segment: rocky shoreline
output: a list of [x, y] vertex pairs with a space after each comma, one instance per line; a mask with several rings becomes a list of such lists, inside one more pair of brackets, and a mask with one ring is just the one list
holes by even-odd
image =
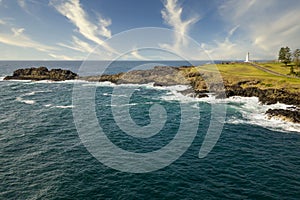
[[30, 80], [37, 81], [44, 80], [59, 81], [72, 80], [78, 78], [77, 74], [69, 70], [55, 69], [48, 70], [46, 67], [40, 67], [36, 68], [32, 67], [34, 68], [17, 69], [19, 70], [14, 71], [12, 76], [7, 76], [3, 79], [6, 80]]
[[[152, 69], [144, 70], [136, 70], [118, 74], [94, 76], [81, 77], [69, 70], [55, 69], [49, 70], [45, 67], [21, 69], [16, 70], [12, 76], [5, 77], [4, 80], [10, 80], [14, 79], [19, 80], [32, 80], [36, 81], [41, 80], [45, 80], [60, 81], [76, 79], [94, 82], [101, 82], [108, 81], [117, 84], [141, 84], [154, 83], [155, 86], [191, 85], [190, 89], [181, 92], [182, 94], [192, 96], [198, 98], [207, 97], [207, 93], [211, 92], [216, 94], [216, 98], [226, 98], [234, 96], [251, 97], [258, 97], [260, 102], [267, 105], [279, 103], [295, 106], [296, 109], [278, 110], [279, 109], [269, 110], [265, 114], [270, 118], [277, 118], [296, 123], [300, 123], [300, 94], [291, 93], [283, 88], [278, 89], [270, 88], [263, 89], [258, 86], [261, 81], [253, 80], [247, 80], [237, 81], [235, 84], [229, 83], [225, 80], [221, 83], [217, 82], [215, 84], [213, 74], [209, 73], [203, 73], [192, 69], [196, 69], [191, 66], [174, 67], [166, 66], [157, 66]], [[210, 85], [206, 83], [210, 81]]]
[[290, 122], [295, 123], [300, 123], [300, 113], [299, 109], [269, 109], [266, 113], [266, 114], [270, 120], [272, 118], [279, 119]]

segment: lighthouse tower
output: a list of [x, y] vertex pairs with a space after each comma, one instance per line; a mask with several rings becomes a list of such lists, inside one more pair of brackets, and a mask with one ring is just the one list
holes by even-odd
[[246, 58], [245, 62], [250, 62], [250, 56], [249, 51], [246, 56]]

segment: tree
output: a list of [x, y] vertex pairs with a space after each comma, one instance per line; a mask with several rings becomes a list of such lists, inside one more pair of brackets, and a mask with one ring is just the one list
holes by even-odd
[[291, 62], [291, 51], [289, 47], [282, 47], [279, 52], [279, 55], [278, 60], [286, 65]]
[[294, 61], [295, 65], [299, 67], [300, 65], [300, 49], [296, 49], [293, 53]]

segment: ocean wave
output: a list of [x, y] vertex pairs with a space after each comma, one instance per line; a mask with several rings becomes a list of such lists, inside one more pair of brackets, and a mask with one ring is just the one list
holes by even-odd
[[36, 101], [32, 100], [26, 100], [21, 97], [17, 97], [16, 100], [16, 101], [21, 102], [23, 103], [32, 105], [36, 103]]
[[105, 106], [116, 107], [125, 107], [139, 105], [136, 103], [130, 103], [128, 104], [119, 105], [111, 104]]
[[17, 100], [15, 101], [21, 102], [23, 103], [32, 105], [36, 103], [36, 101], [35, 100], [27, 99], [23, 99], [23, 97], [27, 97], [36, 95], [38, 93], [42, 93], [47, 92], [49, 91], [39, 90], [37, 91], [31, 91], [21, 95], [15, 99]]
[[75, 107], [73, 105], [69, 105], [65, 106], [61, 105], [55, 105], [57, 106], [53, 106], [53, 108], [59, 108], [64, 109], [71, 108]]
[[16, 82], [26, 83], [33, 82], [30, 80], [15, 80], [17, 79], [13, 80], [5, 80], [3, 79], [2, 81]]
[[[268, 109], [286, 109], [291, 106], [280, 103], [269, 105], [261, 104], [257, 97], [232, 97], [228, 98], [229, 106], [238, 110], [242, 114], [243, 118], [238, 118], [232, 117], [227, 120], [227, 123], [238, 124], [242, 123], [256, 125], [272, 130], [276, 131], [291, 132], [300, 132], [300, 125], [295, 123], [285, 121], [280, 119], [272, 118], [271, 119], [265, 114]], [[236, 104], [229, 104], [234, 103]]]
[[38, 93], [42, 93], [49, 92], [49, 91], [38, 90], [40, 91], [32, 91], [24, 94], [21, 96], [32, 96]]
[[44, 106], [44, 107], [51, 108], [56, 108], [65, 109], [72, 108], [75, 106], [71, 105], [65, 105], [67, 106], [63, 105], [57, 105], [47, 104], [45, 105]]
[[227, 119], [226, 123], [233, 124], [249, 124], [256, 125], [272, 130], [276, 131], [289, 132], [296, 132], [300, 133], [300, 125], [295, 123], [289, 122], [279, 119], [273, 118], [269, 119], [269, 117], [265, 114], [268, 109], [286, 109], [292, 106], [280, 103], [269, 105], [262, 104], [257, 97], [244, 97], [236, 96], [224, 99], [216, 99], [216, 96], [213, 94], [208, 94], [208, 97], [201, 98], [197, 98], [189, 96], [185, 96], [178, 91], [176, 87], [174, 88], [168, 88], [171, 90], [161, 97], [160, 96], [161, 100], [168, 101], [191, 102], [203, 102], [211, 104], [227, 104], [227, 106], [236, 110], [242, 114], [242, 118], [237, 118], [233, 116], [229, 116], [229, 119]]

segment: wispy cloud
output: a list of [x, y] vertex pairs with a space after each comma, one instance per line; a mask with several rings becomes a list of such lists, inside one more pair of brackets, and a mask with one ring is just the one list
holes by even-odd
[[185, 20], [182, 19], [182, 13], [183, 9], [177, 0], [165, 0], [164, 3], [164, 9], [161, 11], [162, 17], [165, 23], [171, 27], [175, 32], [175, 36], [174, 34], [175, 40], [173, 45], [173, 49], [178, 50], [180, 49], [180, 46], [186, 45], [185, 36], [187, 34], [188, 34], [191, 27], [194, 24], [200, 19], [199, 16], [197, 16], [191, 17]]
[[130, 54], [132, 57], [133, 55], [133, 58], [140, 60], [148, 60], [148, 58], [145, 58], [147, 57], [141, 55], [138, 50], [133, 50]]
[[72, 40], [71, 44], [58, 43], [58, 45], [63, 47], [78, 51], [85, 53], [89, 53], [93, 51], [94, 49], [94, 47], [93, 47], [88, 43], [81, 40], [77, 37], [76, 36], [72, 36]]
[[0, 25], [5, 25], [7, 23], [5, 21], [0, 19]]
[[[29, 0], [17, 0], [18, 5], [28, 14], [32, 16], [37, 18], [37, 17], [33, 15], [32, 10], [28, 9], [33, 7], [32, 6], [32, 5], [38, 3], [32, 0], [28, 1]], [[29, 4], [30, 6], [27, 5]]]
[[57, 11], [68, 19], [77, 27], [77, 31], [83, 36], [87, 39], [101, 46], [107, 50], [116, 53], [116, 51], [110, 47], [105, 43], [104, 39], [107, 38], [111, 37], [111, 32], [108, 28], [111, 24], [111, 20], [109, 19], [105, 19], [99, 16], [98, 14], [98, 23], [96, 24], [90, 21], [87, 14], [82, 7], [79, 0], [69, 0], [65, 1], [59, 0], [51, 0], [50, 3]]
[[27, 6], [25, 0], [19, 0], [17, 1], [19, 6], [24, 9], [27, 9]]
[[227, 31], [227, 34], [224, 39], [217, 39], [213, 41], [214, 42], [209, 44], [205, 43], [202, 43], [201, 46], [210, 57], [215, 60], [238, 59], [242, 59], [245, 53], [249, 49], [245, 48], [246, 49], [241, 48], [241, 47], [240, 43], [236, 41], [232, 41], [232, 38], [234, 34], [238, 31], [239, 25], [238, 25]]
[[73, 60], [75, 59], [68, 56], [64, 55], [59, 55], [51, 53], [48, 54], [48, 55], [53, 58], [59, 60]]
[[264, 1], [251, 0], [246, 2], [238, 0], [229, 0], [219, 7], [219, 12], [222, 18], [229, 26], [233, 26], [239, 24], [240, 36], [239, 41], [233, 41], [237, 48], [244, 49], [244, 52], [250, 49], [255, 54], [259, 54], [261, 58], [276, 58], [278, 51], [281, 46], [289, 46], [293, 48], [298, 48], [300, 31], [299, 21], [300, 17], [299, 9], [300, 5], [300, 1], [296, 0], [286, 1], [278, 1], [274, 0]]
[[32, 48], [37, 50], [46, 52], [51, 50], [55, 50], [55, 48], [47, 45], [45, 45], [32, 39], [24, 33], [26, 29], [22, 28], [17, 28], [13, 27], [6, 33], [0, 33], [0, 42], [6, 44], [21, 47], [28, 48]]

